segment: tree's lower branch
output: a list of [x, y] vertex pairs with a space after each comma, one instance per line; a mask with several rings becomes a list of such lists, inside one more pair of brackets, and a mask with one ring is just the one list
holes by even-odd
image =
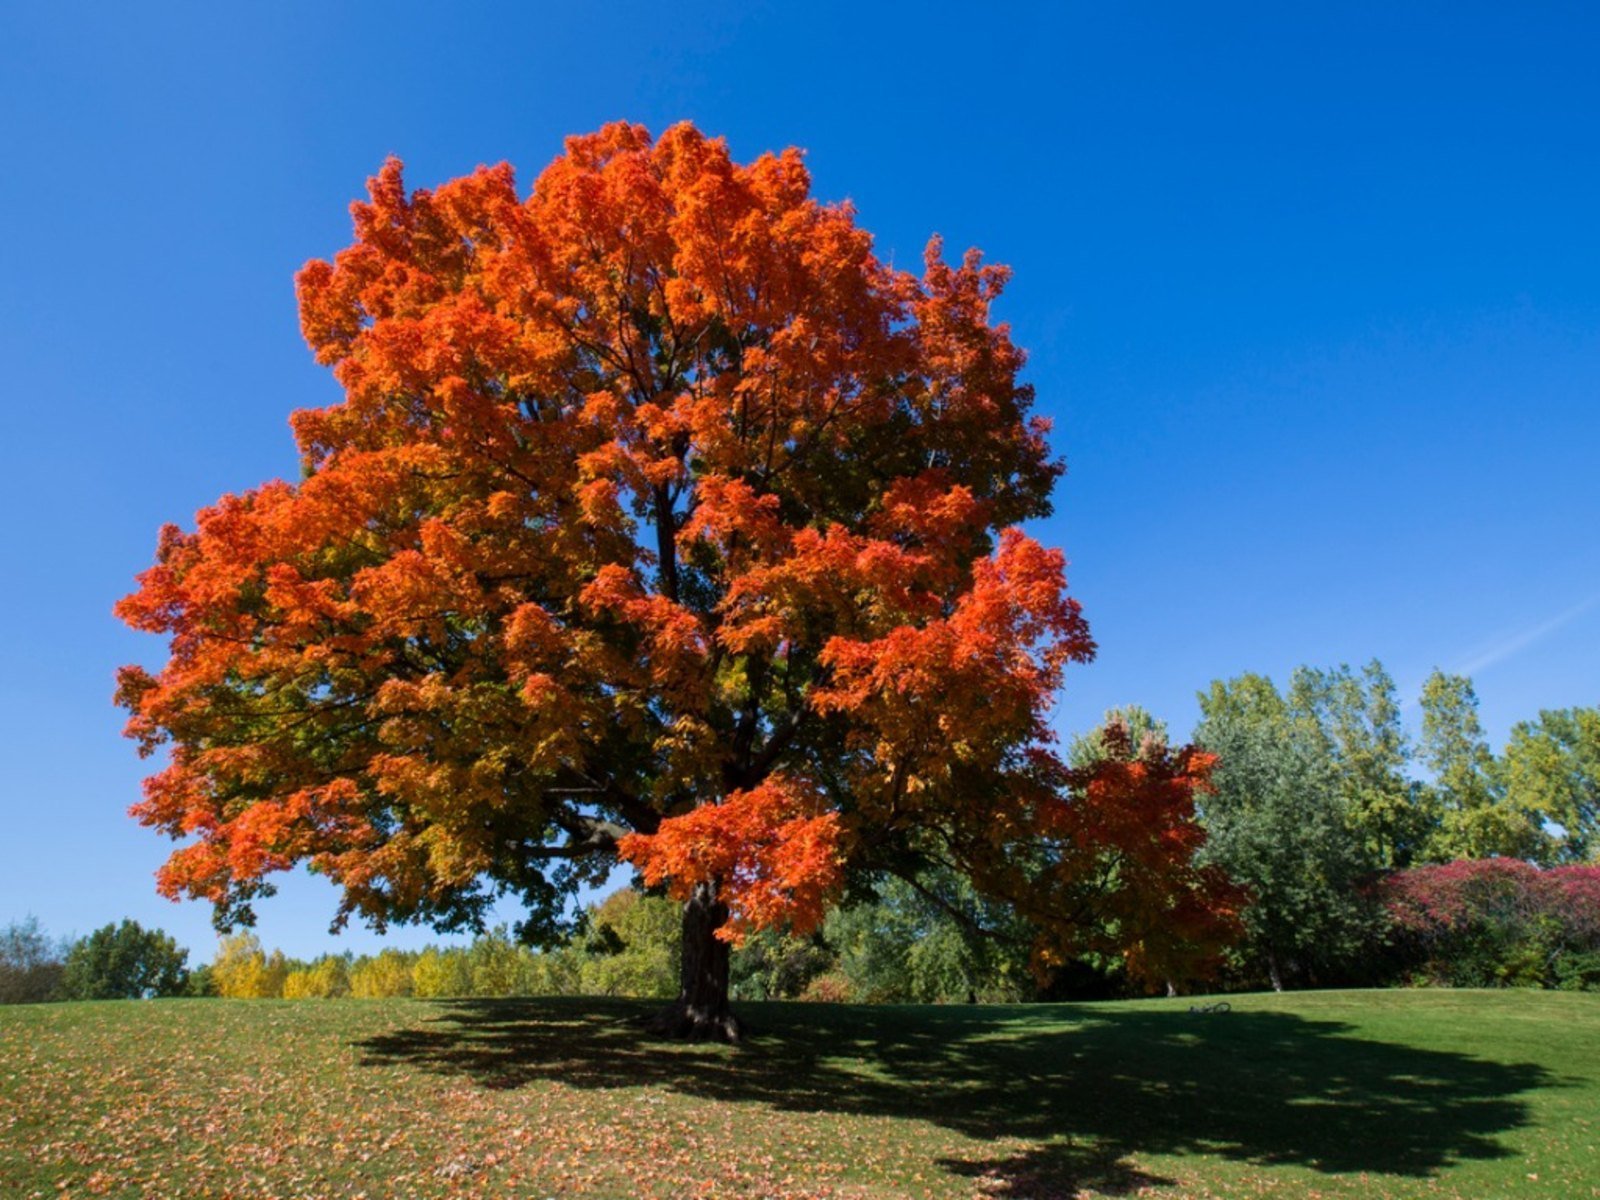
[[551, 820], [569, 835], [570, 840], [561, 846], [541, 847], [539, 857], [582, 857], [593, 853], [614, 851], [618, 841], [631, 831], [617, 823], [562, 808], [551, 814]]
[[933, 903], [963, 926], [972, 935], [989, 940], [1002, 942], [1009, 940], [1002, 932], [984, 927], [968, 913], [953, 905], [917, 880], [912, 872], [895, 872], [896, 875], [926, 899]]

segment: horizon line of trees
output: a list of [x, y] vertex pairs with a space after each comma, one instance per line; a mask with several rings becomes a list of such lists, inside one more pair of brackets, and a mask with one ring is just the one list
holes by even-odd
[[[1211, 790], [1200, 803], [1206, 858], [1246, 891], [1242, 937], [1214, 967], [1209, 985], [1226, 989], [1397, 983], [1600, 987], [1600, 733], [1600, 707], [1553, 709], [1516, 724], [1499, 756], [1489, 748], [1470, 678], [1434, 671], [1420, 689], [1420, 737], [1407, 735], [1394, 680], [1376, 659], [1359, 670], [1300, 667], [1282, 690], [1267, 676], [1247, 672], [1202, 691], [1194, 742], [1218, 758]], [[468, 946], [291, 960], [245, 932], [222, 938], [215, 961], [191, 969], [173, 938], [124, 920], [68, 945], [53, 943], [30, 921], [0, 931], [0, 1001], [190, 995], [245, 997], [600, 995], [674, 996], [678, 987], [679, 909], [665, 898], [625, 888], [590, 907], [577, 935], [543, 952], [518, 943], [503, 927], [483, 933]], [[1016, 1001], [1127, 994], [1133, 989], [1118, 960], [1088, 956], [1041, 981], [1030, 968], [1028, 923], [981, 897], [958, 875], [932, 873], [911, 882], [886, 877], [857, 887], [808, 938], [767, 930], [734, 951], [731, 974], [735, 999], [798, 998], [864, 1001]], [[1106, 726], [1119, 722], [1135, 745], [1164, 746], [1167, 728], [1149, 712], [1131, 705], [1072, 742], [1068, 757], [1081, 766], [1101, 755]], [[1171, 980], [1173, 991], [1199, 981]]]
[[[18, 987], [10, 941], [31, 922], [0, 933], [0, 1003], [53, 1000], [212, 996], [233, 999], [494, 998], [536, 996], [670, 997], [677, 984], [677, 905], [628, 886], [590, 908], [583, 933], [550, 950], [520, 944], [503, 925], [481, 934], [468, 945], [325, 955], [303, 961], [266, 948], [249, 932], [225, 935], [213, 960], [188, 970], [171, 938], [124, 920], [63, 949], [47, 976], [34, 975], [32, 989]], [[1361, 897], [1375, 915], [1347, 976], [1326, 982], [1375, 986], [1545, 987], [1600, 990], [1600, 865], [1541, 868], [1517, 859], [1491, 858], [1395, 870], [1370, 883]], [[1113, 963], [1085, 959], [1042, 983], [1030, 973], [1025, 936], [1002, 942], [978, 938], [944, 906], [963, 900], [960, 887], [933, 903], [927, 894], [896, 880], [869, 901], [837, 908], [819, 932], [805, 938], [767, 930], [732, 953], [733, 998], [875, 1003], [1024, 1002], [1127, 996], [1135, 992]], [[1211, 988], [1230, 991], [1259, 985], [1242, 956], [1228, 963]]]

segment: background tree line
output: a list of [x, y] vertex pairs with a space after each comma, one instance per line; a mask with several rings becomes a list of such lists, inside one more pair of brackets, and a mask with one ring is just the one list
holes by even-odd
[[[1600, 708], [1550, 709], [1516, 725], [1499, 756], [1489, 748], [1470, 679], [1435, 671], [1421, 687], [1418, 739], [1407, 737], [1394, 681], [1377, 661], [1357, 670], [1299, 668], [1284, 689], [1260, 674], [1213, 682], [1201, 695], [1195, 742], [1218, 758], [1213, 790], [1202, 802], [1207, 857], [1244, 889], [1243, 936], [1207, 980], [1173, 980], [1171, 985], [1235, 988], [1422, 983], [1600, 988]], [[246, 933], [224, 937], [214, 961], [190, 969], [174, 939], [123, 920], [68, 945], [53, 942], [30, 920], [0, 931], [0, 1002], [186, 995], [301, 998], [586, 994], [672, 997], [678, 988], [680, 912], [675, 902], [627, 888], [590, 907], [579, 933], [556, 947], [537, 951], [496, 928], [465, 946], [291, 960]], [[732, 991], [740, 999], [801, 998], [863, 1002], [1005, 1002], [1124, 994], [1132, 990], [1118, 960], [1088, 958], [1041, 977], [1031, 969], [1027, 922], [979, 895], [955, 873], [928, 872], [909, 880], [885, 878], [849, 897], [807, 938], [769, 929], [750, 938], [732, 954]], [[1164, 745], [1166, 727], [1144, 709], [1130, 706], [1072, 743], [1068, 757], [1081, 766], [1101, 755], [1106, 724], [1119, 722], [1135, 745]]]
[[[1432, 865], [1502, 859], [1539, 867], [1593, 870], [1600, 813], [1600, 708], [1549, 710], [1516, 725], [1501, 755], [1493, 754], [1480, 722], [1471, 679], [1436, 671], [1424, 682], [1419, 699], [1420, 735], [1414, 744], [1405, 731], [1395, 683], [1376, 660], [1360, 670], [1299, 668], [1283, 690], [1256, 673], [1214, 683], [1200, 695], [1201, 717], [1194, 740], [1219, 757], [1214, 793], [1204, 802], [1208, 857], [1249, 890], [1252, 899], [1242, 913], [1248, 936], [1231, 954], [1225, 978], [1242, 986], [1383, 982], [1424, 968], [1400, 955], [1391, 901], [1403, 873]], [[1476, 875], [1469, 867], [1455, 881], [1462, 887]]]

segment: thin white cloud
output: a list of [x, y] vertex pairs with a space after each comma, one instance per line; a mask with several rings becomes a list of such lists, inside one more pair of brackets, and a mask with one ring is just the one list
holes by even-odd
[[[1489, 644], [1457, 665], [1451, 667], [1447, 673], [1471, 676], [1511, 658], [1531, 645], [1573, 621], [1600, 604], [1599, 592], [1538, 624]], [[1418, 707], [1422, 680], [1418, 678], [1402, 689], [1401, 712], [1409, 714]]]
[[1551, 633], [1575, 620], [1600, 602], [1600, 592], [1536, 625], [1496, 642], [1456, 667], [1452, 673], [1470, 676], [1508, 659]]

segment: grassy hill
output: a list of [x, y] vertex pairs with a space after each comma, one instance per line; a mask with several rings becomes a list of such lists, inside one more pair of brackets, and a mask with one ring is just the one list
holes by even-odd
[[745, 1005], [756, 1036], [742, 1049], [651, 1043], [628, 1020], [649, 1006], [623, 1001], [122, 1002], [0, 1009], [0, 1196], [264, 1197], [827, 1196], [1038, 1197], [1087, 1195], [1399, 1197], [1600, 1196], [1600, 994], [1411, 991], [1232, 997], [1229, 1014], [1190, 1015], [1189, 1000], [998, 1008]]

